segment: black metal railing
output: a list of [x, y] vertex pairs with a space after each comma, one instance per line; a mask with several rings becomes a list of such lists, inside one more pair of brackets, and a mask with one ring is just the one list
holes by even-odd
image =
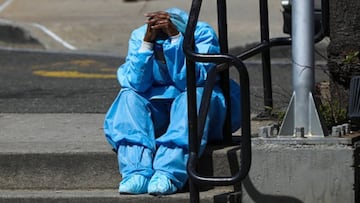
[[[249, 80], [248, 73], [243, 61], [257, 54], [261, 54], [262, 58], [263, 83], [264, 95], [264, 115], [267, 116], [273, 108], [271, 72], [270, 51], [270, 47], [291, 45], [291, 37], [269, 38], [269, 32], [268, 9], [268, 0], [259, 0], [260, 14], [260, 25], [261, 42], [236, 56], [228, 54], [227, 21], [227, 17], [226, 0], [217, 0], [218, 25], [218, 29], [220, 48], [220, 54], [203, 54], [194, 52], [194, 34], [199, 15], [201, 8], [202, 0], [193, 0], [190, 11], [188, 23], [186, 30], [183, 48], [187, 58], [187, 83], [189, 130], [189, 159], [187, 169], [189, 176], [190, 202], [199, 202], [199, 185], [203, 184], [208, 185], [232, 185], [239, 182], [246, 177], [250, 169], [251, 163], [251, 145], [250, 112], [250, 103]], [[234, 66], [239, 73], [239, 78], [241, 90], [242, 130], [241, 143], [241, 163], [239, 171], [234, 176], [228, 177], [205, 177], [197, 172], [198, 154], [199, 146], [203, 132], [208, 108], [212, 91], [216, 81], [216, 76], [219, 74], [221, 79], [220, 84], [223, 91], [227, 108], [227, 115], [224, 128], [224, 142], [228, 143], [232, 142], [231, 126], [231, 118], [229, 76], [229, 69], [230, 65]], [[196, 102], [196, 91], [195, 62], [211, 62], [219, 64], [209, 71], [198, 115], [197, 113]], [[321, 0], [322, 8], [322, 18], [321, 27], [314, 37], [314, 42], [320, 42], [324, 37], [329, 35], [328, 21], [329, 9], [329, 4], [327, 0]]]
[[[251, 140], [250, 117], [250, 104], [249, 81], [248, 73], [246, 67], [238, 57], [227, 54], [227, 36], [220, 33], [227, 34], [226, 16], [224, 14], [226, 11], [226, 5], [225, 1], [218, 0], [219, 23], [219, 37], [221, 54], [203, 54], [194, 52], [194, 34], [200, 11], [202, 0], [194, 0], [191, 7], [187, 29], [186, 30], [183, 48], [187, 58], [187, 84], [188, 106], [189, 128], [189, 158], [187, 167], [187, 171], [189, 176], [190, 202], [199, 202], [199, 184], [220, 185], [231, 185], [239, 182], [246, 177], [250, 169], [251, 163]], [[220, 73], [222, 80], [222, 86], [228, 108], [227, 112], [231, 112], [230, 108], [229, 89], [229, 64], [234, 66], [239, 73], [239, 77], [241, 92], [242, 129], [241, 144], [241, 163], [240, 170], [234, 176], [226, 177], [207, 177], [203, 176], [197, 172], [198, 154], [200, 142], [210, 101], [211, 94], [216, 82], [216, 78]], [[212, 62], [219, 65], [209, 70], [205, 85], [198, 116], [197, 112], [195, 66], [195, 62]], [[224, 129], [231, 129], [231, 127], [225, 127]], [[231, 118], [228, 113], [227, 119]]]

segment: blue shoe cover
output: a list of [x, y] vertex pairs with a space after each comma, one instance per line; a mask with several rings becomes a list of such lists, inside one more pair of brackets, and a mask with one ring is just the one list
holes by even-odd
[[152, 177], [150, 181], [147, 189], [149, 194], [154, 195], [166, 195], [175, 193], [177, 190], [176, 186], [174, 185], [168, 177], [164, 175], [159, 173], [155, 173]]
[[147, 193], [147, 189], [149, 181], [149, 178], [147, 178], [141, 175], [133, 175], [128, 178], [123, 179], [120, 183], [119, 188], [119, 193], [124, 194], [140, 194]]

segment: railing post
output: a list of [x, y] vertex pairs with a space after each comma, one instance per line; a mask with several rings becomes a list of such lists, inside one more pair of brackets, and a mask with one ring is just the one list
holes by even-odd
[[[196, 86], [195, 62], [187, 57], [186, 60], [187, 70], [186, 68], [187, 80], [187, 92], [188, 110], [189, 138], [188, 136], [189, 144], [189, 157], [193, 156], [198, 157], [198, 152], [197, 131], [198, 125], [197, 121], [198, 121], [197, 115]], [[199, 14], [202, 0], [193, 0], [192, 2], [191, 9], [189, 17], [188, 25], [186, 29], [186, 33], [192, 33], [184, 36], [190, 39], [189, 42], [192, 46], [192, 50], [194, 50], [194, 32], [190, 31], [191, 29], [190, 25], [196, 23], [198, 21], [194, 22], [197, 15]], [[190, 203], [200, 203], [200, 192], [199, 185], [195, 183], [193, 179], [189, 178], [189, 183]], [[187, 164], [189, 165], [189, 160]]]
[[[270, 55], [270, 48], [268, 48], [261, 52], [262, 60], [263, 85], [264, 101], [265, 115], [263, 116], [270, 116], [273, 107], [272, 88], [271, 70]], [[261, 39], [261, 43], [270, 44], [269, 35], [269, 31], [268, 10], [268, 4], [267, 0], [259, 0], [260, 10], [260, 17]]]
[[[231, 127], [231, 107], [229, 79], [229, 71], [227, 68], [226, 70], [221, 72], [220, 74], [221, 78], [221, 88], [223, 91], [227, 108], [226, 111], [226, 119], [224, 125], [223, 132], [224, 142], [229, 144], [232, 140]], [[220, 53], [228, 53], [228, 39], [227, 32], [228, 34], [227, 27], [227, 12], [226, 1], [222, 0], [217, 0], [217, 4], [218, 24], [218, 32], [220, 48]], [[228, 66], [228, 64], [225, 65]]]

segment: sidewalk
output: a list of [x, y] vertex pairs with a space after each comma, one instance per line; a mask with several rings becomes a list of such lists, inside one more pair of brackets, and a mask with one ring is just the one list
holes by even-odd
[[[22, 154], [29, 153], [72, 153], [111, 152], [111, 147], [107, 142], [104, 136], [103, 129], [103, 121], [105, 114], [78, 114], [71, 114], [67, 113], [59, 114], [38, 114], [34, 113], [28, 114], [22, 114], [0, 113], [0, 153], [18, 153]], [[252, 121], [252, 134], [257, 137], [258, 129], [259, 127], [275, 123], [273, 121]], [[240, 131], [235, 134], [239, 135]]]
[[[112, 53], [125, 55], [127, 51], [127, 44], [131, 31], [135, 28], [143, 24], [145, 19], [143, 14], [150, 11], [161, 10], [171, 7], [179, 7], [189, 12], [192, 0], [177, 1], [173, 0], [164, 1], [154, 0], [140, 0], [132, 2], [128, 2], [120, 0], [92, 1], [85, 2], [80, 0], [65, 0], [60, 2], [48, 0], [31, 0], [33, 1], [19, 0], [9, 1], [1, 0], [0, 6], [6, 4], [0, 12], [0, 18], [11, 24], [21, 27], [28, 31], [30, 35], [39, 40], [46, 49], [55, 50], [80, 51], [86, 51]], [[259, 42], [260, 38], [260, 26], [258, 1], [245, 0], [243, 1], [227, 1], [228, 15], [228, 34], [230, 48], [242, 46], [255, 42]], [[282, 23], [281, 4], [279, 0], [273, 0], [269, 2], [269, 14], [270, 32], [272, 37], [283, 36], [282, 31]], [[210, 23], [216, 30], [217, 26], [216, 1], [203, 1], [200, 19]], [[59, 36], [59, 40], [55, 39], [53, 35]], [[66, 43], [71, 47], [63, 44]]]

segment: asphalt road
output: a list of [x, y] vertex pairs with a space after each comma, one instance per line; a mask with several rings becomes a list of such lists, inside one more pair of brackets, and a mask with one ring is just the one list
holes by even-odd
[[[109, 107], [120, 89], [115, 73], [118, 67], [123, 63], [124, 59], [120, 56], [50, 52], [46, 51], [31, 51], [0, 49], [0, 112], [6, 113], [104, 113]], [[291, 60], [281, 59], [274, 59], [272, 66], [272, 76], [274, 107], [278, 109], [286, 108], [292, 92]], [[248, 69], [250, 80], [251, 105], [253, 113], [259, 112], [263, 110], [263, 88], [262, 67], [260, 61], [255, 60], [245, 62]], [[317, 81], [327, 80], [327, 76], [324, 72], [325, 64], [319, 61], [316, 66], [315, 72]], [[238, 82], [238, 75], [235, 68], [230, 68], [230, 76]]]
[[41, 52], [15, 51], [0, 50], [0, 112], [19, 113], [32, 113], [36, 112], [41, 113], [63, 113], [67, 112], [74, 113], [88, 113], [105, 112], [108, 108], [115, 97], [120, 88], [115, 77], [115, 72], [117, 68], [124, 60], [119, 57], [58, 53]]

